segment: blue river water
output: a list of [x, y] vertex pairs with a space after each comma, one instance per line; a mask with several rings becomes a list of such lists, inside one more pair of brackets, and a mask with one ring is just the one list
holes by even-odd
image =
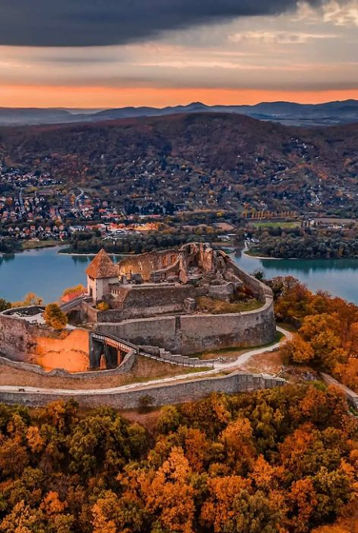
[[[65, 288], [86, 282], [85, 270], [91, 258], [86, 256], [73, 256], [58, 253], [59, 248], [49, 248], [45, 249], [28, 251], [10, 256], [0, 256], [0, 297], [13, 301], [21, 300], [29, 292], [34, 292], [48, 302], [57, 300]], [[324, 290], [358, 304], [358, 260], [350, 259], [327, 260], [278, 260], [253, 258], [243, 255], [241, 257], [233, 256], [235, 260], [242, 268], [251, 273], [258, 269], [264, 271], [266, 278], [291, 275], [299, 279], [314, 291], [320, 289]]]

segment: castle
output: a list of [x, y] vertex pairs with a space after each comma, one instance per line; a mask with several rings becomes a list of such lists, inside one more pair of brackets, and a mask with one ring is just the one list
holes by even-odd
[[[244, 283], [237, 268], [224, 252], [215, 250], [206, 244], [191, 243], [181, 247], [179, 251], [171, 250], [141, 254], [137, 256], [129, 256], [115, 265], [104, 249], [97, 254], [86, 270], [88, 294], [94, 304], [104, 300], [113, 309], [121, 310], [124, 315], [128, 314], [129, 308], [136, 307], [133, 313], [137, 317], [144, 314], [163, 314], [173, 312], [178, 312], [195, 308], [195, 298], [204, 295], [226, 301], [230, 301], [238, 290], [244, 287]], [[139, 309], [135, 303], [143, 298], [145, 293], [145, 306]], [[255, 291], [255, 295], [262, 299], [262, 294]]]
[[[269, 288], [240, 269], [226, 253], [203, 243], [189, 243], [176, 250], [153, 252], [127, 257], [115, 264], [103, 249], [98, 253], [87, 269], [88, 300], [82, 303], [81, 312], [92, 325], [94, 333], [124, 339], [136, 345], [150, 349], [157, 347], [175, 354], [188, 355], [208, 350], [215, 350], [235, 346], [249, 347], [271, 343], [275, 337], [275, 325], [272, 292]], [[255, 299], [257, 305], [253, 310], [237, 312], [231, 310], [230, 306], [223, 306], [224, 312], [211, 312], [210, 308], [203, 308], [200, 304], [204, 298], [209, 304], [238, 302], [247, 298]]]
[[[273, 297], [270, 288], [240, 269], [226, 253], [203, 243], [189, 243], [177, 249], [146, 253], [127, 257], [115, 264], [103, 249], [96, 255], [87, 268], [87, 294], [62, 306], [63, 311], [83, 329], [87, 331], [89, 336], [88, 369], [124, 369], [128, 354], [151, 354], [167, 362], [203, 365], [203, 361], [191, 357], [199, 352], [213, 351], [235, 346], [244, 348], [269, 344], [275, 339], [276, 329], [273, 308]], [[41, 311], [37, 310], [34, 319], [28, 319], [29, 310], [12, 310], [0, 313], [0, 352], [14, 360], [34, 362], [36, 349], [36, 337], [51, 334], [41, 323], [36, 324], [36, 316], [41, 316]], [[247, 311], [245, 306], [248, 301], [251, 305]]]

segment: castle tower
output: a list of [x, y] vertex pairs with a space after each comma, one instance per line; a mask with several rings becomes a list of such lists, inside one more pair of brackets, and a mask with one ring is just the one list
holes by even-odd
[[118, 282], [118, 267], [113, 262], [105, 250], [101, 249], [92, 261], [86, 270], [87, 278], [87, 287], [88, 293], [92, 298], [95, 303], [104, 299], [109, 293], [109, 284]]

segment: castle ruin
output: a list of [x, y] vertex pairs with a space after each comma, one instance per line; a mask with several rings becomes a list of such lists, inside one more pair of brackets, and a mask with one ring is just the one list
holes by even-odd
[[[92, 370], [120, 368], [135, 353], [151, 354], [170, 362], [193, 364], [196, 358], [188, 357], [200, 352], [218, 350], [233, 347], [245, 348], [269, 344], [275, 339], [276, 329], [273, 308], [273, 297], [270, 288], [240, 269], [226, 253], [203, 243], [189, 243], [176, 250], [167, 250], [126, 257], [116, 264], [103, 249], [98, 253], [87, 268], [87, 296], [62, 305], [63, 311], [77, 314], [77, 318], [89, 332], [88, 367]], [[0, 314], [0, 352], [14, 360], [32, 361], [37, 327], [8, 310]], [[252, 302], [249, 311], [242, 305], [246, 302]], [[12, 342], [7, 342], [10, 334]]]

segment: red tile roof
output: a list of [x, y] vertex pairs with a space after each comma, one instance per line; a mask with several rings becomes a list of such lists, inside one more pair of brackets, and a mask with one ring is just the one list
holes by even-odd
[[101, 249], [92, 261], [86, 270], [86, 274], [92, 278], [97, 279], [109, 278], [113, 278], [118, 276], [118, 269], [104, 249]]

